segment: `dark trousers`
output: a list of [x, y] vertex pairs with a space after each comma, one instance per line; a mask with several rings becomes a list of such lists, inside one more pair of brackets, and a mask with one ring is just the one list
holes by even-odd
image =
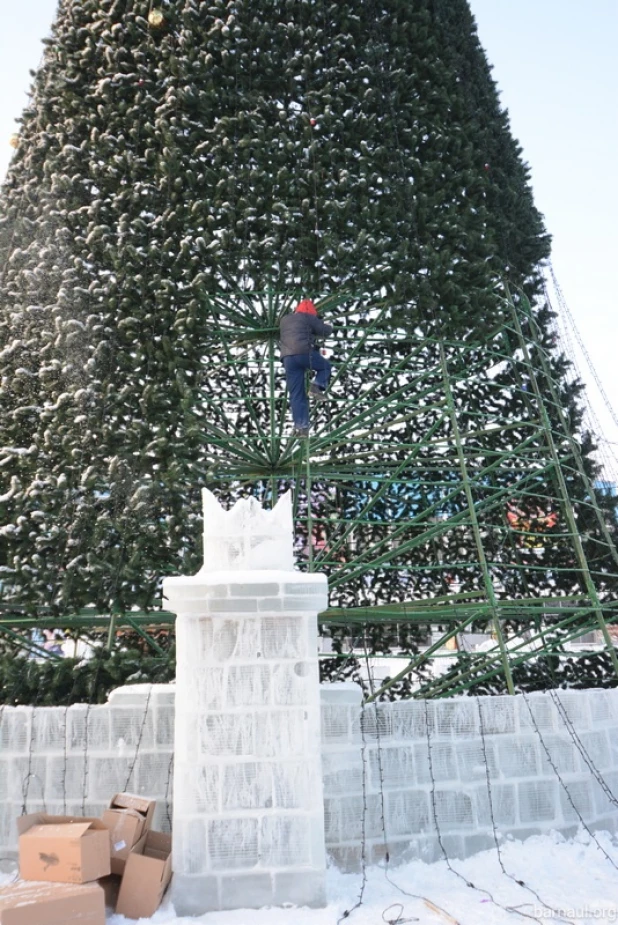
[[309, 402], [305, 386], [305, 374], [308, 369], [316, 372], [314, 383], [323, 390], [327, 388], [331, 372], [331, 364], [315, 349], [312, 353], [287, 356], [283, 358], [287, 386], [290, 396], [292, 415], [295, 427], [306, 429], [309, 425]]

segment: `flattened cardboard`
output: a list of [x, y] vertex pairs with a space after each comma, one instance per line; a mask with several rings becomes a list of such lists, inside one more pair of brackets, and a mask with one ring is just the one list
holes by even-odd
[[35, 813], [18, 818], [20, 875], [23, 880], [74, 883], [86, 883], [107, 875], [111, 872], [110, 859], [110, 838], [108, 830], [99, 819], [84, 817], [52, 816], [42, 813]]
[[96, 884], [70, 884], [18, 881], [0, 889], [0, 925], [74, 925], [105, 925], [105, 907], [103, 890]]
[[154, 914], [161, 902], [172, 876], [171, 855], [171, 835], [152, 831], [146, 833], [129, 854], [126, 864], [116, 908], [117, 913], [133, 919], [148, 918]]

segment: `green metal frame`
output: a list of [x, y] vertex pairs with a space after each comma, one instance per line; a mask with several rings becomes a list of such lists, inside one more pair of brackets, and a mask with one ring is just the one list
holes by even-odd
[[[618, 559], [613, 526], [606, 521], [560, 403], [560, 386], [552, 374], [552, 358], [543, 348], [533, 309], [522, 293], [511, 294], [506, 287], [495, 299], [499, 322], [482, 343], [430, 336], [404, 327], [405, 310], [347, 294], [332, 295], [317, 303], [326, 320], [335, 322], [334, 370], [327, 403], [313, 407], [310, 438], [294, 438], [277, 342], [279, 319], [293, 308], [299, 293], [220, 293], [202, 306], [212, 319], [212, 363], [202, 400], [209, 414], [203, 449], [205, 483], [227, 503], [248, 492], [271, 504], [283, 490], [293, 487], [298, 568], [328, 574], [332, 605], [319, 619], [326, 626], [408, 623], [441, 629], [435, 642], [408, 662], [398, 675], [371, 693], [375, 700], [407, 676], [418, 677], [416, 696], [446, 696], [501, 673], [510, 692], [514, 691], [513, 668], [543, 654], [563, 651], [564, 642], [598, 628], [618, 677], [618, 661], [607, 624], [617, 622]], [[35, 626], [106, 630], [110, 646], [118, 630], [138, 632], [155, 651], [162, 652], [148, 628], [174, 624], [173, 615], [160, 611], [98, 616], [86, 610], [69, 617], [21, 617], [8, 611], [0, 616], [0, 632], [12, 638]], [[472, 628], [485, 627], [495, 637], [495, 650], [468, 659], [461, 669], [427, 682], [418, 670], [443, 654], [445, 643]], [[526, 510], [551, 510], [559, 520], [550, 530], [533, 518], [519, 526], [508, 521], [507, 505], [513, 501]], [[559, 624], [547, 617], [558, 606], [570, 608]], [[580, 534], [582, 518], [594, 523]], [[522, 641], [522, 628], [533, 635]]]

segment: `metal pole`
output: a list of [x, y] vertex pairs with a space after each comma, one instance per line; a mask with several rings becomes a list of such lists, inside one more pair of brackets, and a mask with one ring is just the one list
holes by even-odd
[[460, 470], [479, 562], [481, 566], [486, 594], [491, 608], [493, 625], [499, 647], [508, 690], [511, 695], [515, 693], [510, 665], [499, 618], [498, 606], [493, 585], [486, 558], [470, 485], [469, 477], [450, 382], [444, 346], [440, 342], [440, 362], [447, 404], [455, 441]]
[[614, 645], [603, 616], [601, 604], [589, 568], [566, 484], [553, 437], [550, 420], [544, 403], [535, 370], [532, 364], [527, 342], [524, 336], [516, 309], [507, 286], [505, 283], [508, 300], [515, 328], [528, 369], [530, 380], [537, 402], [546, 441], [554, 464], [555, 472], [565, 514], [573, 540], [573, 544], [587, 593], [593, 605], [598, 624], [617, 676], [618, 676], [618, 659]]
[[308, 561], [309, 571], [313, 572], [313, 519], [311, 503], [312, 484], [310, 463], [309, 440], [308, 436], [305, 441], [306, 463], [306, 485], [307, 507], [307, 523]]
[[[268, 346], [269, 352], [269, 376], [270, 380], [269, 397], [270, 448], [270, 456], [271, 464], [274, 470], [277, 449], [275, 434], [275, 371], [274, 348], [274, 339], [270, 337]], [[274, 507], [277, 500], [277, 483], [273, 472], [270, 479], [271, 487], [271, 506]], [[268, 315], [269, 319], [274, 320], [274, 308], [273, 303], [272, 292], [269, 288], [268, 293]]]
[[115, 636], [117, 617], [117, 611], [113, 609], [110, 614], [110, 618], [109, 622], [108, 633], [106, 647], [110, 652], [113, 647]]

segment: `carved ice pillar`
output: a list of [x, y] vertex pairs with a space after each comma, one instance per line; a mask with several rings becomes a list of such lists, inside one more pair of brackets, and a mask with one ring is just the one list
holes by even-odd
[[215, 910], [291, 904], [318, 906], [325, 904], [325, 857], [320, 735], [320, 709], [317, 655], [317, 614], [327, 606], [327, 583], [325, 575], [297, 573], [293, 567], [291, 496], [284, 495], [271, 513], [262, 509], [256, 499], [241, 500], [227, 513], [209, 492], [204, 492], [204, 567], [196, 576], [164, 579], [164, 603], [176, 613], [177, 660], [173, 835], [173, 902], [179, 915], [196, 915]]

